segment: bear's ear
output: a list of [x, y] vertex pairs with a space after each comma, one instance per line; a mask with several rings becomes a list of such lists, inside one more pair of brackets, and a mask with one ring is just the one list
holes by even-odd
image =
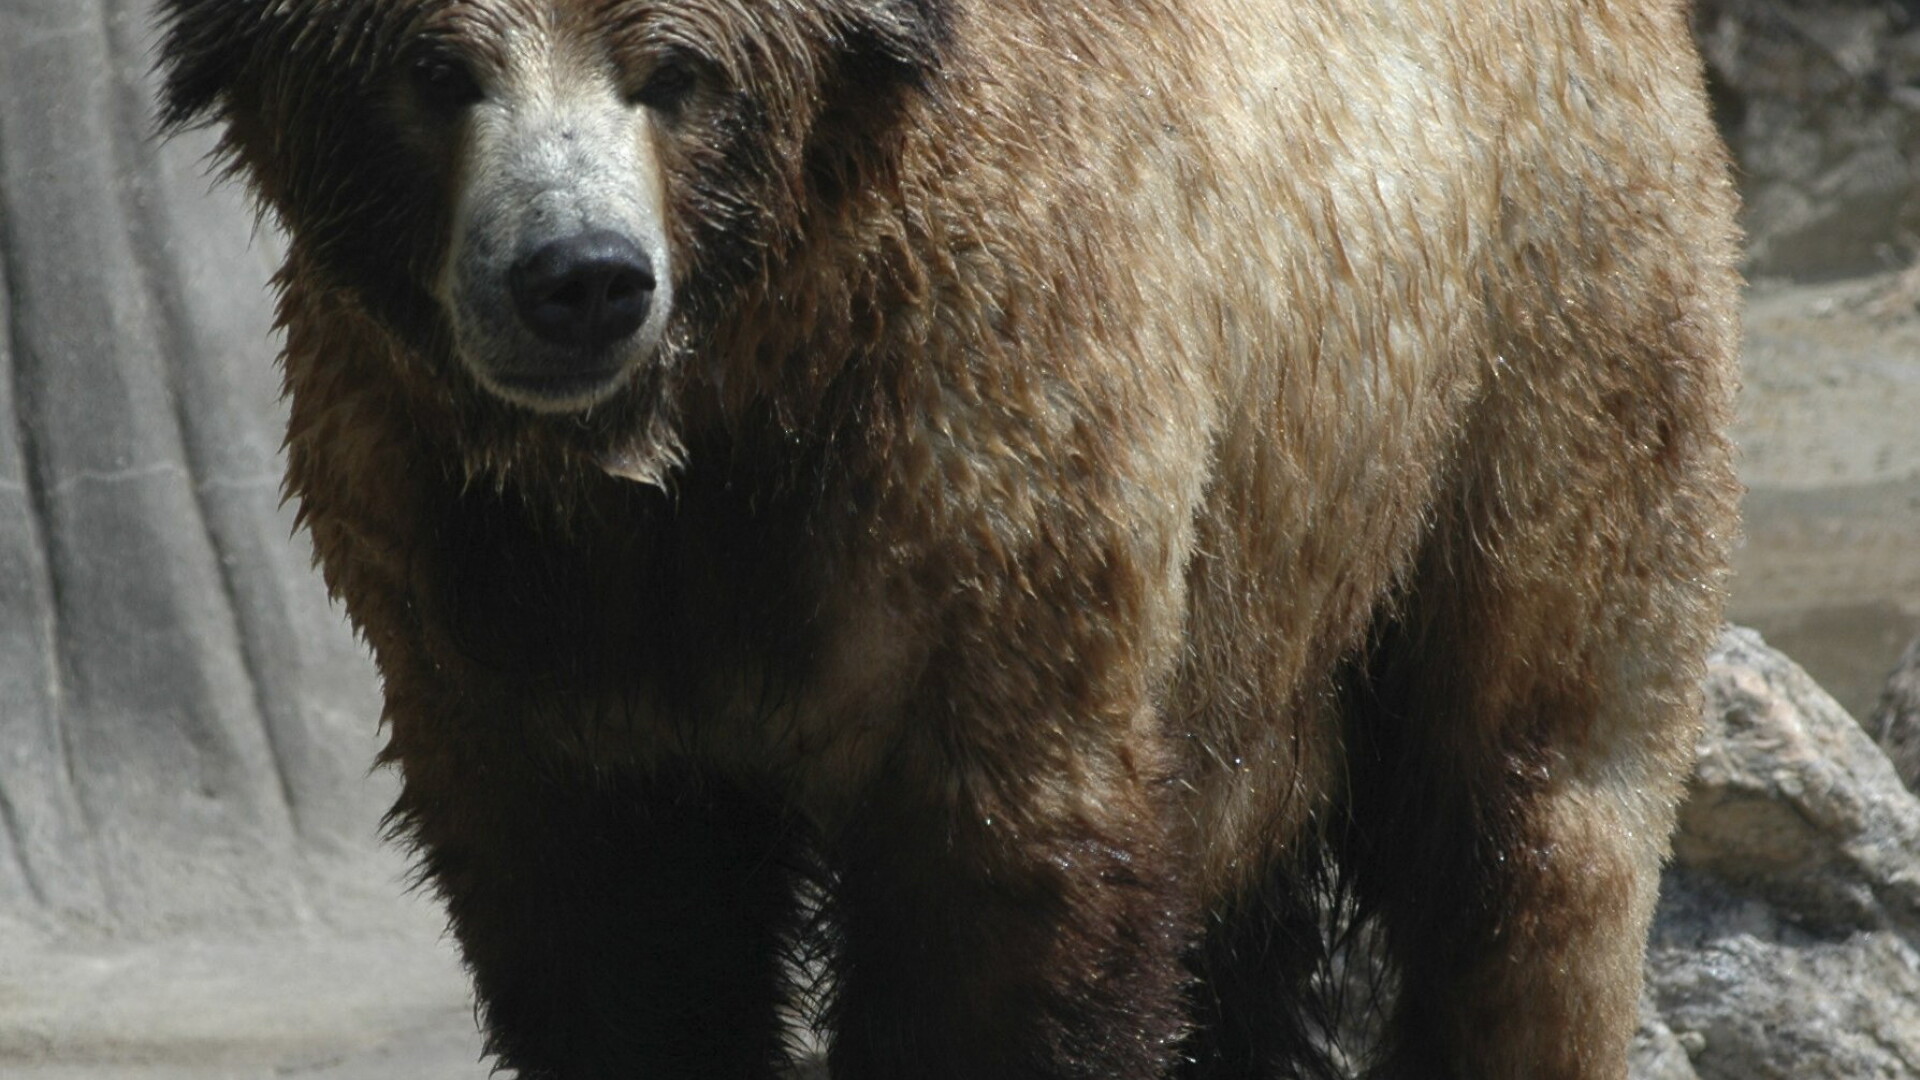
[[888, 182], [897, 160], [901, 121], [912, 97], [932, 91], [951, 41], [951, 0], [843, 0], [836, 19], [835, 58], [822, 89], [823, 110], [816, 118], [808, 141], [807, 166], [816, 192], [832, 203], [848, 193]]
[[952, 0], [856, 0], [843, 28], [841, 46], [841, 79], [859, 93], [895, 89], [924, 89], [942, 64], [951, 36]]
[[248, 65], [270, 0], [162, 0], [158, 10], [162, 35], [157, 51], [156, 69], [163, 75], [159, 121], [162, 132], [173, 132], [211, 118]]

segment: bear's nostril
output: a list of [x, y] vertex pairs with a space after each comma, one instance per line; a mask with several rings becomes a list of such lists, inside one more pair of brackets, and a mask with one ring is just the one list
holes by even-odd
[[604, 346], [632, 335], [645, 321], [656, 282], [649, 258], [628, 236], [606, 230], [593, 230], [546, 243], [518, 261], [509, 272], [509, 284], [521, 319], [540, 339], [569, 346]]

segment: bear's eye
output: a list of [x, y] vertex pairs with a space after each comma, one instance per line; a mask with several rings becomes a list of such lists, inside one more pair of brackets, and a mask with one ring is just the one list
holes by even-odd
[[471, 71], [460, 59], [448, 55], [436, 54], [415, 60], [411, 72], [412, 85], [424, 104], [438, 111], [456, 112], [481, 100], [484, 94]]
[[630, 103], [669, 113], [677, 111], [698, 86], [701, 77], [694, 61], [685, 56], [670, 56], [657, 65], [642, 84], [627, 96]]

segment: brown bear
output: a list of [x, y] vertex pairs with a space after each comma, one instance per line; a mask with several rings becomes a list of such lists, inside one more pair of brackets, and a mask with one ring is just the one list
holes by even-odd
[[392, 818], [451, 914], [499, 1064], [530, 1078], [777, 1076], [805, 955], [825, 956], [827, 1063], [841, 1079], [1329, 1075], [1341, 1061], [1318, 1001], [1334, 946], [1371, 926], [1396, 992], [1365, 1067], [1380, 1077], [1621, 1078], [1635, 1021], [1642, 943], [1697, 720], [1696, 682], [1719, 609], [1736, 496], [1724, 434], [1736, 356], [1734, 197], [1675, 0], [1143, 0], [164, 0], [165, 121], [223, 124], [227, 154], [289, 236], [282, 299], [290, 487], [327, 579], [377, 655], [401, 796]]

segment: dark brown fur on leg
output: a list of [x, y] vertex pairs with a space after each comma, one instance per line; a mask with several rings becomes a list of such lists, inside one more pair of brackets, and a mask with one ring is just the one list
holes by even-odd
[[1181, 990], [1186, 977], [1180, 956], [1189, 920], [1171, 865], [1141, 818], [1122, 826], [1047, 822], [970, 807], [936, 807], [891, 784], [888, 791], [870, 801], [833, 851], [839, 874], [838, 914], [844, 926], [831, 1060], [837, 1080], [891, 1080], [900, 1076], [981, 1080], [1057, 1080], [1155, 1076], [1163, 1074], [1183, 1029]]
[[1445, 1020], [1465, 969], [1501, 946], [1499, 930], [1511, 883], [1501, 864], [1521, 849], [1513, 807], [1523, 797], [1493, 769], [1473, 783], [1451, 788], [1434, 780], [1435, 769], [1415, 764], [1434, 748], [1418, 729], [1436, 719], [1429, 713], [1407, 714], [1407, 696], [1382, 692], [1359, 711], [1352, 760], [1354, 825], [1343, 838], [1341, 857], [1349, 867], [1369, 913], [1383, 922], [1387, 951], [1402, 989], [1395, 1002], [1384, 1059], [1372, 1075], [1378, 1080], [1447, 1080], [1470, 1077]]
[[[1586, 1080], [1624, 1077], [1639, 994], [1645, 935], [1699, 717], [1700, 658], [1719, 617], [1718, 583], [1734, 489], [1720, 422], [1727, 399], [1726, 368], [1641, 348], [1651, 331], [1617, 342], [1614, 363], [1571, 374], [1552, 348], [1531, 358], [1515, 343], [1515, 377], [1497, 382], [1469, 439], [1476, 451], [1466, 482], [1415, 573], [1400, 613], [1380, 634], [1354, 708], [1350, 761], [1353, 828], [1345, 855], [1364, 902], [1380, 913], [1401, 984], [1385, 1076]], [[1553, 469], [1513, 434], [1517, 423], [1558, 432], [1567, 457]], [[1690, 299], [1678, 288], [1634, 310], [1669, 326], [1685, 324], [1661, 306]], [[1627, 400], [1655, 401], [1653, 417], [1623, 418]], [[1619, 448], [1622, 429], [1633, 437], [1629, 453]]]
[[1181, 1080], [1257, 1080], [1285, 1076], [1330, 1080], [1341, 1075], [1325, 1051], [1336, 1018], [1324, 989], [1313, 986], [1314, 976], [1328, 970], [1323, 908], [1330, 900], [1331, 883], [1320, 879], [1325, 875], [1288, 866], [1274, 869], [1264, 886], [1212, 913], [1193, 963], [1200, 979], [1190, 994], [1196, 1028], [1183, 1052]]
[[[1429, 1078], [1593, 1078], [1624, 1076], [1626, 1043], [1639, 988], [1641, 953], [1663, 836], [1594, 818], [1592, 789], [1584, 779], [1555, 773], [1605, 772], [1606, 765], [1567, 762], [1578, 749], [1515, 745], [1471, 763], [1453, 755], [1433, 734], [1458, 718], [1438, 692], [1385, 698], [1367, 720], [1375, 734], [1356, 746], [1354, 776], [1355, 833], [1346, 852], [1365, 903], [1380, 916], [1399, 989], [1378, 1080]], [[1537, 703], [1530, 716], [1581, 716], [1593, 703], [1561, 698]], [[1650, 800], [1660, 801], [1661, 778], [1647, 778]], [[1449, 769], [1432, 769], [1433, 760], [1448, 760]]]
[[527, 786], [503, 804], [510, 812], [488, 815], [484, 838], [455, 839], [460, 822], [446, 818], [446, 799], [402, 801], [416, 835], [437, 837], [426, 851], [426, 871], [444, 896], [476, 982], [489, 1037], [500, 1064], [531, 1080], [592, 1080], [635, 1077], [764, 1080], [776, 1075], [785, 1055], [775, 1009], [785, 994], [781, 957], [795, 919], [795, 873], [779, 831], [766, 808], [738, 792], [677, 778], [598, 786], [584, 777]]

